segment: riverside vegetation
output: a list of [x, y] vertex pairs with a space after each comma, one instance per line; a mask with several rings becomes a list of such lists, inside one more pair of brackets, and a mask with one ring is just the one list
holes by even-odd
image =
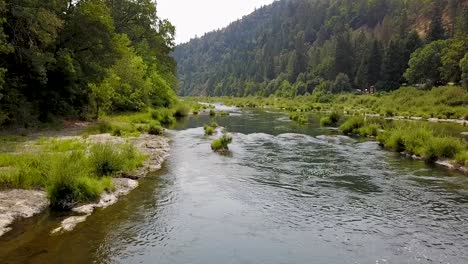
[[94, 201], [105, 191], [109, 191], [113, 189], [111, 178], [121, 172], [126, 171], [131, 172], [141, 166], [146, 156], [138, 152], [132, 145], [126, 144], [120, 145], [92, 144], [79, 140], [38, 140], [32, 146], [18, 154], [0, 154], [0, 184], [3, 188], [46, 189], [52, 208], [61, 210], [70, 208], [79, 203]]
[[329, 111], [338, 110], [352, 115], [357, 114], [369, 114], [387, 117], [399, 116], [408, 118], [413, 117], [448, 119], [468, 119], [468, 93], [462, 87], [452, 86], [445, 86], [443, 87], [436, 87], [428, 90], [424, 90], [413, 87], [403, 87], [397, 90], [390, 92], [382, 92], [375, 94], [354, 94], [350, 93], [338, 94], [315, 94], [299, 96], [292, 98], [277, 97], [273, 96], [269, 97], [207, 97], [187, 98], [185, 100], [211, 102], [209, 103], [221, 102], [227, 105], [242, 107], [271, 107], [281, 109], [292, 112], [325, 111]]
[[27, 142], [27, 137], [0, 136], [6, 147], [0, 155], [0, 188], [5, 189], [15, 188], [26, 189], [46, 189], [52, 209], [67, 210], [78, 204], [97, 201], [103, 192], [113, 191], [112, 177], [118, 176], [122, 173], [131, 173], [140, 167], [146, 159], [145, 155], [141, 153], [131, 144], [96, 144], [85, 141], [87, 137], [91, 135], [108, 133], [113, 136], [125, 138], [138, 137], [145, 132], [151, 135], [163, 135], [165, 126], [169, 126], [175, 123], [177, 119], [183, 118], [189, 115], [193, 106], [199, 107], [198, 104], [193, 104], [180, 102], [172, 108], [149, 109], [143, 112], [101, 116], [98, 121], [83, 129], [81, 139], [65, 139], [43, 138]]

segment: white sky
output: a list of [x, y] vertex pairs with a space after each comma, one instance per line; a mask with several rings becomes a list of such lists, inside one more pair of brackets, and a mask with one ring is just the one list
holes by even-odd
[[272, 3], [275, 0], [157, 0], [158, 12], [159, 17], [169, 19], [172, 24], [176, 26], [176, 44], [186, 42], [196, 36], [201, 36], [205, 33], [213, 30], [222, 28], [226, 26], [230, 23], [249, 14], [259, 7]]

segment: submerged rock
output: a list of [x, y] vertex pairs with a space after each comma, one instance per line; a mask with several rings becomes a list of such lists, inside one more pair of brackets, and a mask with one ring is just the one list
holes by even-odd
[[16, 220], [20, 218], [29, 218], [41, 212], [47, 208], [49, 204], [47, 197], [47, 195], [44, 191], [24, 190], [9, 190], [0, 192], [0, 236], [11, 230], [10, 225]]

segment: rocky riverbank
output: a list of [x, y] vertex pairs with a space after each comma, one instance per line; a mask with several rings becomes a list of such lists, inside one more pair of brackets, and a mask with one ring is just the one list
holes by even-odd
[[[158, 171], [169, 154], [169, 140], [167, 137], [144, 134], [138, 137], [124, 138], [116, 137], [109, 134], [101, 134], [99, 135], [92, 135], [85, 139], [77, 136], [73, 136], [55, 137], [59, 140], [72, 139], [79, 139], [91, 143], [122, 144], [126, 142], [130, 142], [140, 151], [148, 156], [142, 167], [133, 173], [122, 172], [119, 177], [113, 179], [114, 191], [103, 193], [100, 198], [96, 203], [79, 205], [73, 208], [70, 216], [63, 220], [60, 226], [53, 230], [52, 233], [56, 233], [73, 230], [76, 225], [82, 222], [98, 208], [105, 208], [117, 202], [119, 198], [129, 193], [138, 186], [138, 180], [145, 176], [150, 172]], [[7, 190], [5, 191], [0, 191], [0, 236], [11, 230], [10, 225], [15, 221], [22, 218], [29, 218], [44, 211], [48, 206], [48, 201], [46, 191], [36, 190]]]

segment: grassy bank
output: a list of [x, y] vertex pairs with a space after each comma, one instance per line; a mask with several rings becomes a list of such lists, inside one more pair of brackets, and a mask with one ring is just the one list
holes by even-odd
[[462, 87], [450, 86], [444, 87], [437, 87], [427, 91], [422, 90], [412, 87], [404, 87], [389, 93], [367, 94], [360, 95], [352, 94], [314, 94], [292, 98], [270, 97], [251, 97], [235, 98], [231, 97], [199, 98], [186, 98], [186, 101], [221, 102], [227, 105], [243, 107], [271, 107], [283, 109], [294, 112], [323, 111], [339, 110], [348, 114], [372, 114], [390, 117], [395, 116], [449, 119], [463, 119], [468, 120], [468, 94]]
[[384, 148], [397, 152], [403, 152], [409, 155], [414, 155], [427, 161], [432, 162], [443, 159], [451, 160], [462, 166], [468, 166], [468, 144], [465, 139], [451, 135], [442, 129], [435, 129], [427, 123], [419, 122], [387, 121], [376, 118], [366, 118], [358, 116], [347, 119], [340, 127], [340, 130], [345, 134], [351, 134], [376, 137], [379, 142]]
[[6, 153], [0, 154], [0, 188], [46, 189], [52, 207], [58, 209], [68, 209], [78, 203], [94, 201], [105, 191], [113, 189], [111, 178], [123, 171], [132, 172], [142, 165], [146, 157], [129, 144], [115, 145], [85, 143], [81, 140], [37, 140], [34, 145], [28, 147], [29, 151], [22, 153]]

